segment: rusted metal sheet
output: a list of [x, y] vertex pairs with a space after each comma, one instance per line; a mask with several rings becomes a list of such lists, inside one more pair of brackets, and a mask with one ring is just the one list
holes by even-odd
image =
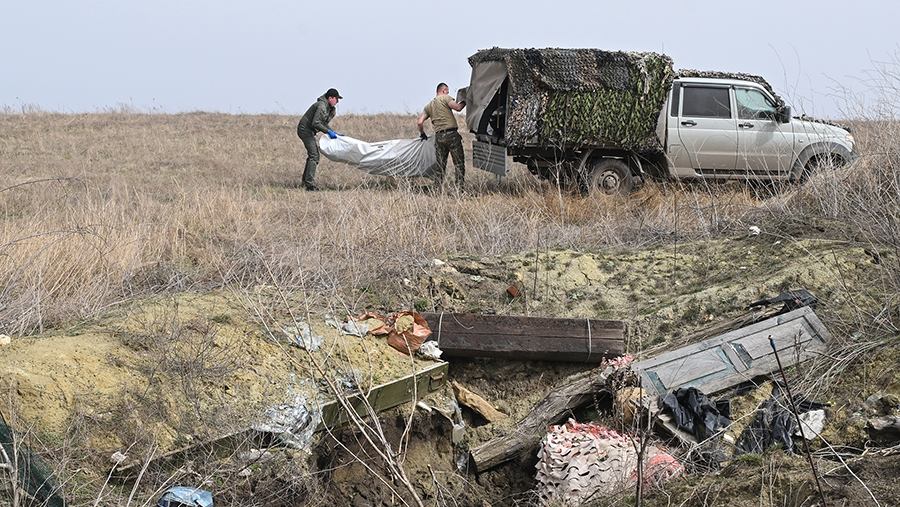
[[793, 365], [816, 356], [825, 351], [830, 334], [810, 307], [803, 307], [796, 310], [770, 318], [760, 322], [632, 365], [632, 369], [640, 373], [642, 386], [651, 395], [662, 395], [682, 387], [694, 387], [708, 394], [732, 387], [757, 376], [769, 374], [777, 370], [778, 366], [769, 339], [773, 339], [784, 367]]
[[624, 354], [624, 322], [616, 320], [577, 319], [487, 315], [463, 313], [423, 313], [443, 355], [449, 357], [487, 357], [513, 359], [544, 360], [598, 363], [605, 359]]

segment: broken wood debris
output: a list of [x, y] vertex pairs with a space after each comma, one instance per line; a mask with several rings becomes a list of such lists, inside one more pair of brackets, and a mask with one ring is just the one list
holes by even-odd
[[485, 315], [465, 313], [422, 313], [426, 320], [440, 349], [446, 357], [483, 357], [525, 360], [542, 360], [599, 363], [606, 359], [624, 354], [624, 341], [625, 325], [623, 321], [611, 320]]
[[494, 408], [491, 404], [486, 401], [480, 396], [461, 386], [457, 382], [453, 381], [451, 386], [458, 402], [463, 405], [469, 407], [490, 422], [494, 422], [508, 418], [508, 416]]
[[[672, 433], [686, 441], [693, 438], [677, 429], [655, 404], [660, 396], [680, 387], [694, 387], [710, 394], [732, 387], [758, 376], [770, 374], [778, 368], [769, 340], [771, 335], [783, 360], [784, 366], [793, 365], [817, 356], [826, 349], [830, 334], [810, 307], [802, 307], [711, 339], [676, 350], [651, 359], [631, 364], [630, 368], [640, 376], [641, 386], [649, 392], [641, 404], [652, 411], [650, 415], [661, 420]], [[490, 469], [535, 448], [549, 425], [560, 422], [567, 411], [575, 409], [593, 399], [596, 394], [611, 390], [606, 381], [617, 369], [611, 366], [590, 376], [584, 374], [550, 391], [515, 428], [510, 434], [493, 439], [469, 452], [478, 473]]]
[[570, 411], [592, 401], [598, 393], [607, 390], [607, 377], [617, 370], [613, 367], [608, 367], [601, 371], [590, 371], [571, 377], [564, 385], [547, 393], [541, 401], [537, 403], [527, 416], [518, 423], [513, 431], [508, 434], [489, 441], [471, 451], [470, 456], [478, 472], [482, 472], [508, 461], [525, 452], [535, 451], [541, 439], [550, 425], [559, 423], [565, 420]]

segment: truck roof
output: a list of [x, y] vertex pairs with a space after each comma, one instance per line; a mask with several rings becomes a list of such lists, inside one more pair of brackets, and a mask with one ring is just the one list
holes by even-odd
[[715, 83], [727, 80], [734, 84], [755, 84], [764, 88], [775, 100], [777, 106], [782, 107], [785, 105], [784, 100], [778, 95], [767, 81], [763, 77], [756, 75], [744, 73], [733, 73], [717, 71], [702, 71], [690, 69], [683, 69], [678, 71], [675, 79], [688, 79], [692, 82], [700, 82]]

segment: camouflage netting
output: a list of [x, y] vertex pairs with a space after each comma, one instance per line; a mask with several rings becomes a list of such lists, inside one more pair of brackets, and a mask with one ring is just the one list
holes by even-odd
[[735, 79], [753, 82], [758, 84], [768, 91], [775, 99], [778, 107], [783, 107], [785, 104], [784, 100], [776, 93], [768, 82], [764, 78], [760, 76], [742, 73], [734, 73], [715, 71], [702, 71], [690, 69], [682, 69], [678, 71], [678, 77], [695, 77], [704, 78]]
[[578, 146], [611, 143], [636, 151], [659, 151], [661, 147], [655, 133], [658, 116], [674, 78], [671, 57], [654, 53], [614, 52], [591, 49], [494, 49], [480, 51], [468, 59], [471, 66], [486, 61], [505, 61], [509, 77], [510, 109], [508, 113], [506, 140], [509, 146], [529, 144], [547, 146], [566, 144]]
[[66, 503], [62, 495], [61, 487], [50, 468], [29, 448], [13, 438], [12, 431], [6, 424], [5, 420], [0, 413], [0, 448], [4, 451], [0, 453], [0, 464], [9, 466], [17, 475], [18, 486], [33, 498], [43, 501], [43, 505], [51, 507], [65, 507]]

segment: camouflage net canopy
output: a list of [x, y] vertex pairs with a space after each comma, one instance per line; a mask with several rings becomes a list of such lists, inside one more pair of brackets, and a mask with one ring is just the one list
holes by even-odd
[[594, 49], [512, 49], [495, 48], [478, 52], [468, 59], [472, 67], [487, 61], [505, 61], [509, 78], [509, 107], [505, 140], [509, 146], [536, 145], [545, 146], [614, 144], [635, 151], [660, 151], [661, 146], [655, 132], [659, 114], [674, 79], [671, 57], [657, 53], [613, 52]]

